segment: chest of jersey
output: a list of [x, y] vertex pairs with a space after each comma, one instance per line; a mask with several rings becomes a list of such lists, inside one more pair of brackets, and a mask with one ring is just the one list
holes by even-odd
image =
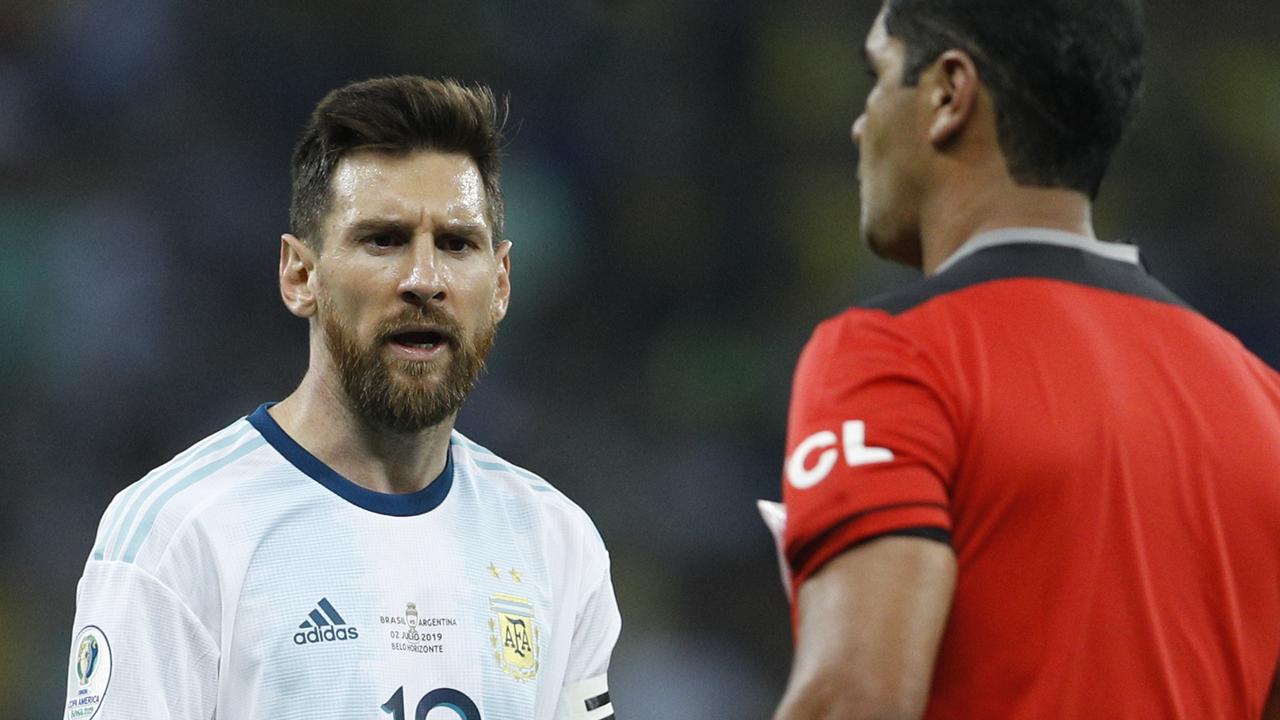
[[540, 683], [555, 672], [552, 645], [560, 641], [554, 605], [553, 582], [536, 517], [505, 508], [499, 501], [455, 489], [448, 501], [430, 513], [409, 517], [381, 516], [322, 495], [262, 521], [271, 530], [256, 539], [233, 597], [224, 597], [222, 693], [235, 696], [218, 703], [220, 708], [253, 707], [252, 718], [269, 709], [274, 717], [474, 719], [537, 716]]

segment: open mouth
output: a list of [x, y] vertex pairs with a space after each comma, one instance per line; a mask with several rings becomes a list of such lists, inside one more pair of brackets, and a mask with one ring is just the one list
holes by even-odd
[[432, 330], [424, 330], [420, 331], [408, 331], [392, 334], [389, 339], [394, 344], [409, 348], [424, 350], [429, 350], [447, 344], [449, 338], [440, 332]]

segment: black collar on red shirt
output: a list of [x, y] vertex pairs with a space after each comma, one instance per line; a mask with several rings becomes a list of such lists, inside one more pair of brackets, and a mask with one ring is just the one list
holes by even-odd
[[1032, 239], [1025, 241], [1009, 241], [980, 248], [957, 258], [954, 264], [944, 264], [943, 271], [907, 287], [858, 303], [858, 307], [884, 310], [892, 314], [904, 312], [932, 298], [982, 283], [1015, 278], [1039, 278], [1057, 280], [1123, 293], [1188, 308], [1186, 303], [1144, 270], [1138, 262], [1119, 259], [1092, 251], [1088, 248], [1048, 243]]

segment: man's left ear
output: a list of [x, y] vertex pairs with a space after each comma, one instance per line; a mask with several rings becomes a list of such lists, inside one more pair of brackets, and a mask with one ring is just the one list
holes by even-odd
[[495, 319], [499, 321], [505, 317], [509, 306], [510, 294], [510, 251], [513, 243], [508, 240], [503, 240], [495, 247], [495, 257], [498, 272], [497, 285], [493, 303], [493, 311]]
[[932, 67], [933, 87], [930, 96], [934, 113], [929, 129], [929, 140], [937, 147], [945, 146], [960, 134], [974, 113], [979, 93], [979, 80], [976, 66], [970, 56], [962, 50], [952, 49], [941, 54]]

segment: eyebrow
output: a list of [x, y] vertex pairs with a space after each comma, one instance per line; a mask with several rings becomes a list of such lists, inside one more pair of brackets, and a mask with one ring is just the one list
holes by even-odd
[[[348, 228], [346, 232], [350, 236], [359, 236], [367, 233], [381, 231], [390, 231], [407, 233], [414, 227], [415, 223], [409, 222], [394, 218], [367, 218], [356, 223]], [[478, 223], [467, 221], [447, 221], [441, 229], [445, 233], [467, 236], [484, 236], [487, 226], [482, 223]]]
[[385, 218], [369, 218], [357, 222], [346, 229], [347, 234], [352, 235], [360, 235], [375, 231], [402, 231], [406, 228], [408, 224], [395, 219]]
[[487, 226], [481, 223], [477, 223], [468, 221], [446, 221], [444, 228], [447, 232], [467, 236], [483, 236], [486, 232]]

